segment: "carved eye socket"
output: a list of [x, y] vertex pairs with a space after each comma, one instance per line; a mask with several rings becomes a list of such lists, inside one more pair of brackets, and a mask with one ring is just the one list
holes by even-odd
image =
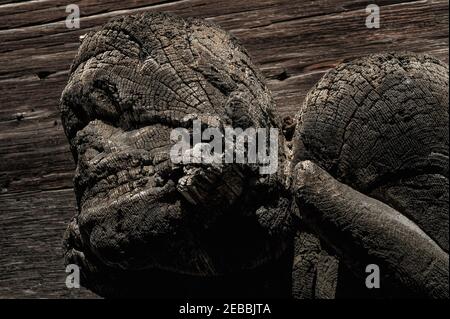
[[119, 103], [119, 93], [117, 87], [112, 83], [105, 80], [95, 80], [92, 85], [93, 90], [90, 94], [90, 99], [93, 104], [93, 110], [95, 113], [94, 117], [112, 123], [116, 126], [120, 123], [122, 116], [122, 112], [121, 107]]
[[[113, 126], [127, 129], [128, 121], [126, 121], [127, 116], [122, 109], [120, 102], [118, 89], [111, 81], [99, 79], [103, 73], [108, 71], [101, 69], [93, 73], [83, 73], [74, 75], [77, 81], [73, 80], [69, 82], [62, 95], [60, 106], [64, 126], [69, 140], [73, 139], [78, 131], [82, 129], [92, 121], [96, 120], [100, 120]], [[89, 80], [90, 77], [97, 78], [93, 80]]]

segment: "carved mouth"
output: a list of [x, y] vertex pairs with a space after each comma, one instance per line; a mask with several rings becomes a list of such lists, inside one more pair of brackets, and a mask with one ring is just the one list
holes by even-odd
[[80, 208], [94, 204], [98, 200], [107, 200], [113, 197], [115, 198], [124, 196], [128, 196], [148, 188], [157, 187], [160, 178], [157, 172], [161, 172], [168, 166], [168, 162], [155, 163], [154, 159], [149, 156], [148, 152], [141, 150], [128, 150], [115, 153], [105, 154], [99, 154], [88, 162], [80, 161], [75, 178], [75, 184], [76, 190], [80, 195]]
[[76, 136], [72, 141], [77, 150], [77, 167], [74, 182], [75, 190], [77, 195], [78, 205], [81, 210], [122, 197], [130, 197], [149, 188], [159, 189], [171, 178], [176, 178], [176, 170], [171, 164], [169, 155], [170, 141], [170, 128], [163, 125], [148, 126], [129, 131], [125, 131], [98, 120], [94, 120], [78, 132]]

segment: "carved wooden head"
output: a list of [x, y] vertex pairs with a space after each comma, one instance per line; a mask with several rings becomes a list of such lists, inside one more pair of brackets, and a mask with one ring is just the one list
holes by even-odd
[[189, 127], [193, 119], [200, 119], [206, 126], [259, 127], [279, 127], [278, 121], [272, 112], [273, 102], [261, 76], [252, 63], [248, 55], [231, 35], [218, 27], [201, 20], [181, 18], [165, 14], [141, 14], [113, 20], [97, 31], [89, 33], [83, 40], [72, 66], [68, 83], [62, 95], [60, 107], [63, 123], [77, 167], [74, 182], [79, 211], [69, 226], [66, 235], [66, 263], [89, 263], [85, 268], [98, 271], [131, 271], [153, 268], [198, 275], [210, 275], [255, 267], [281, 254], [284, 246], [283, 236], [276, 228], [285, 222], [271, 213], [272, 206], [278, 206], [278, 176], [260, 176], [254, 168], [244, 165], [229, 165], [222, 167], [219, 173], [212, 167], [189, 168], [171, 163], [169, 153], [173, 142], [170, 137], [171, 131], [178, 127]]

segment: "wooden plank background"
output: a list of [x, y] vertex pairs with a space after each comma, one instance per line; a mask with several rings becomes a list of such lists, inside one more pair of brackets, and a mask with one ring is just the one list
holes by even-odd
[[[430, 53], [448, 63], [448, 1], [396, 1], [392, 0], [372, 1], [348, 1], [326, 0], [311, 1], [279, 0], [171, 0], [135, 0], [77, 1], [81, 11], [81, 29], [69, 29], [65, 28], [66, 6], [72, 1], [0, 1], [0, 298], [29, 297], [96, 297], [85, 289], [69, 290], [65, 288], [65, 274], [62, 261], [61, 238], [67, 222], [76, 209], [72, 185], [74, 166], [57, 110], [58, 101], [67, 78], [69, 67], [79, 45], [79, 36], [95, 28], [114, 16], [143, 11], [169, 11], [185, 16], [199, 16], [215, 22], [234, 34], [248, 50], [265, 75], [276, 100], [278, 110], [282, 116], [293, 115], [309, 89], [326, 71], [343, 61], [370, 53], [405, 50]], [[381, 7], [381, 29], [369, 29], [365, 28], [366, 6], [372, 2]]]

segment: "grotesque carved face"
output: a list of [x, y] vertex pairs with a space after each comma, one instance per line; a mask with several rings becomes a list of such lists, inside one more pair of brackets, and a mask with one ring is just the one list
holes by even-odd
[[[196, 118], [207, 124], [214, 119], [221, 126], [266, 128], [278, 126], [277, 120], [272, 114], [273, 103], [270, 94], [246, 53], [229, 34], [215, 26], [195, 19], [185, 19], [163, 14], [144, 14], [117, 19], [85, 37], [72, 66], [69, 81], [62, 95], [60, 108], [64, 127], [77, 165], [74, 181], [79, 213], [71, 222], [66, 234], [67, 262], [80, 262], [87, 265], [86, 269], [140, 270], [154, 268], [189, 274], [208, 275], [255, 267], [279, 255], [283, 251], [282, 236], [273, 228], [271, 234], [266, 230], [280, 221], [271, 221], [272, 208], [264, 207], [278, 191], [278, 175], [262, 177], [253, 169], [244, 165], [229, 165], [219, 174], [210, 168], [202, 168], [191, 171], [175, 166], [168, 157], [172, 143], [169, 134], [176, 127], [189, 127], [191, 120]], [[197, 194], [198, 202], [187, 201], [180, 189]], [[188, 186], [178, 184], [182, 178]]]

